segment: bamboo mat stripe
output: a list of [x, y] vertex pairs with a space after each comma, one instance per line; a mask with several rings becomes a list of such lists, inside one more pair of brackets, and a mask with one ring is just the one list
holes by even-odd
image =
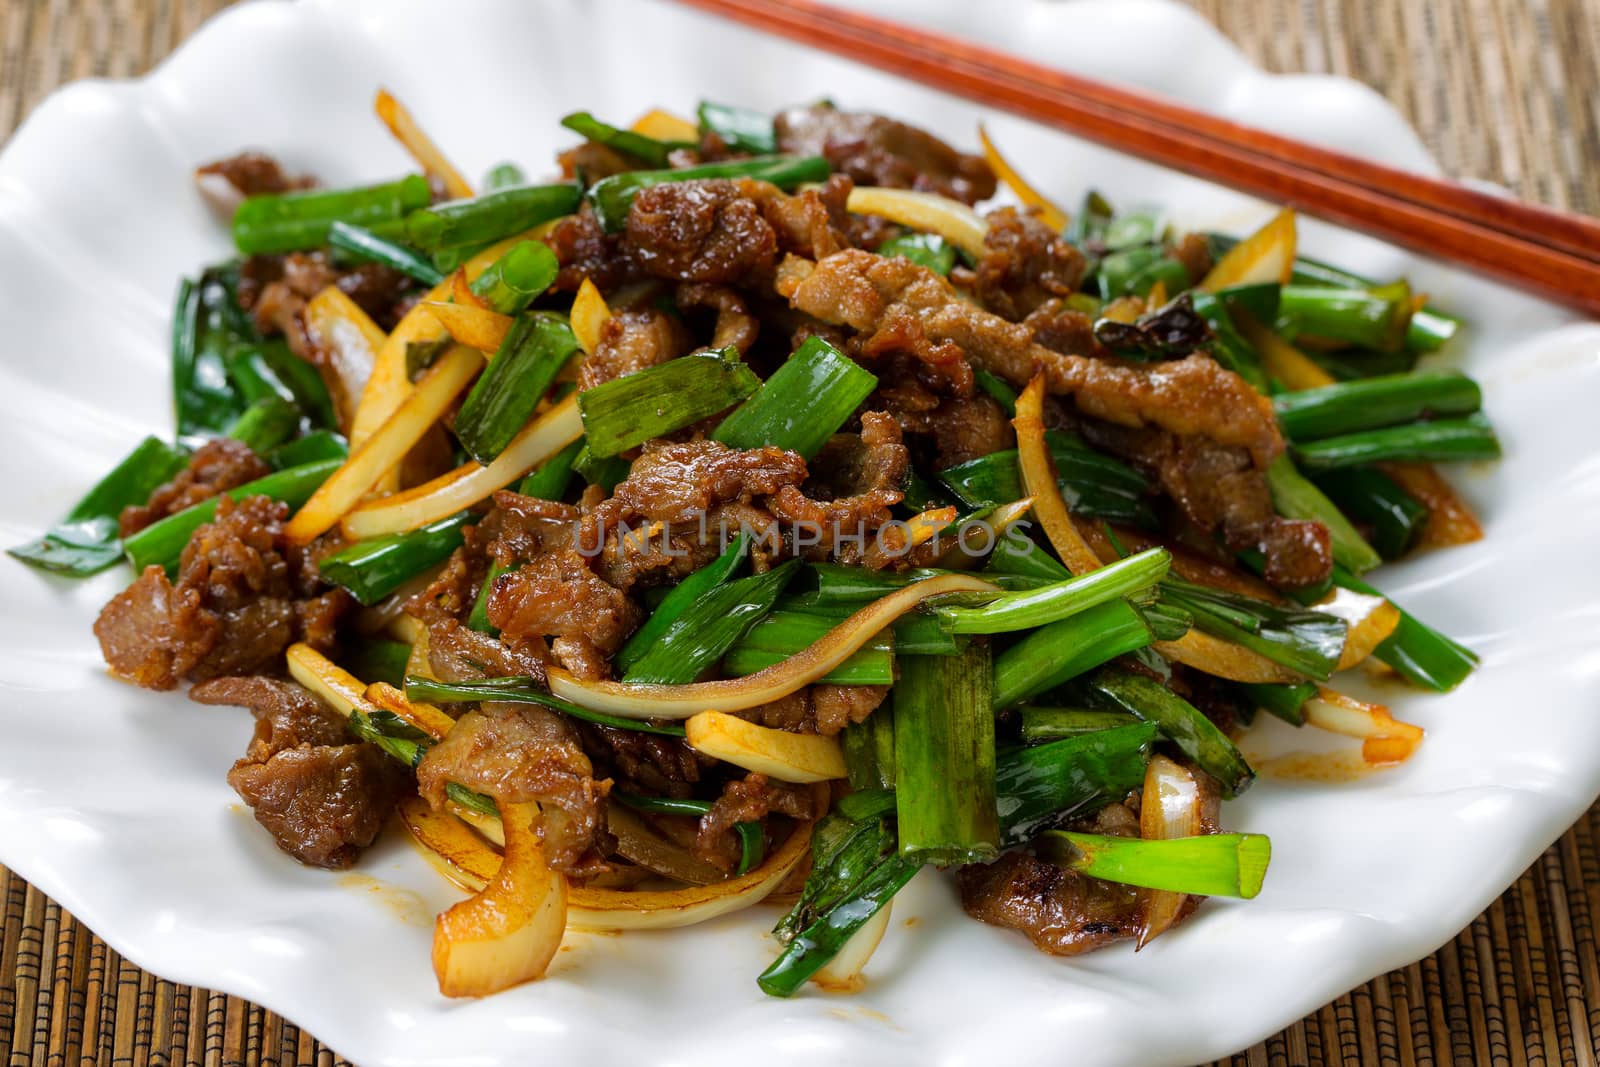
[[[1600, 213], [1600, 0], [1187, 0], [1267, 70], [1339, 74], [1371, 84], [1410, 117], [1448, 172], [1499, 183], [1553, 206]], [[1485, 913], [1435, 955], [1372, 981], [1218, 1067], [1595, 1067], [1600, 1061], [1600, 813], [1592, 809]], [[0, 1067], [299, 1067], [329, 1067], [346, 1062], [290, 1022], [243, 1000], [158, 979], [124, 960], [46, 896], [0, 867]], [[45, 93], [73, 77], [137, 75], [174, 48], [226, 0], [0, 0], [0, 137], [10, 131]]]

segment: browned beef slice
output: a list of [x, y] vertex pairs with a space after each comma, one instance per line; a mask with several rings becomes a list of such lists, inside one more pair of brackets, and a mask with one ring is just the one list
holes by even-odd
[[971, 362], [1020, 386], [1042, 369], [1051, 393], [1071, 396], [1082, 413], [1129, 427], [1152, 425], [1180, 434], [1201, 434], [1222, 444], [1246, 447], [1261, 470], [1284, 448], [1269, 402], [1238, 377], [1202, 354], [1156, 364], [1132, 364], [1058, 353], [1034, 342], [1028, 326], [1011, 323], [960, 301], [947, 281], [931, 271], [902, 259], [890, 259], [851, 249], [819, 261], [813, 271], [792, 290], [792, 306], [826, 322], [848, 326], [869, 336], [888, 329], [899, 345], [918, 337], [929, 345], [953, 344]]
[[850, 724], [864, 721], [888, 696], [889, 686], [840, 686], [828, 684], [815, 684], [776, 700], [736, 714], [740, 717], [767, 727], [795, 733], [817, 733], [826, 736], [836, 735]]
[[599, 768], [603, 768], [623, 786], [646, 794], [683, 798], [691, 795], [693, 785], [700, 780], [702, 757], [680, 739], [590, 724], [580, 724], [586, 750]]
[[915, 428], [932, 437], [935, 451], [935, 469], [941, 470], [995, 452], [1015, 447], [1015, 437], [1009, 418], [999, 404], [988, 396], [981, 395], [943, 398], [933, 410], [920, 418], [896, 415], [904, 428]]
[[610, 290], [637, 275], [637, 266], [627, 254], [622, 236], [606, 234], [588, 204], [584, 204], [577, 213], [557, 222], [544, 240], [556, 255], [561, 268], [553, 288], [559, 291], [574, 292], [587, 277], [602, 290]]
[[196, 168], [196, 175], [217, 175], [226, 180], [241, 197], [280, 193], [315, 186], [315, 180], [309, 177], [289, 177], [277, 160], [263, 153], [252, 151], [246, 151]]
[[1075, 291], [1084, 274], [1085, 262], [1082, 254], [1036, 216], [1009, 206], [989, 212], [984, 254], [970, 271], [961, 267], [960, 281], [971, 284], [984, 307], [1007, 319], [1019, 322], [1049, 300], [1067, 297]]
[[776, 267], [779, 250], [776, 233], [765, 218], [760, 204], [748, 197], [736, 182], [718, 179], [663, 183], [644, 190], [635, 198], [627, 217], [625, 246], [632, 259], [649, 275], [672, 280], [718, 284], [749, 284], [752, 280], [770, 276]]
[[1083, 312], [1072, 309], [1060, 300], [1051, 300], [1040, 305], [1028, 315], [1023, 324], [1029, 330], [1032, 340], [1041, 346], [1063, 354], [1086, 356], [1109, 356], [1093, 334], [1093, 318]]
[[470, 681], [490, 677], [528, 676], [541, 683], [545, 680], [545, 663], [538, 654], [538, 645], [520, 644], [516, 649], [487, 634], [472, 630], [451, 617], [432, 620], [429, 626], [429, 665], [436, 677], [444, 681]]
[[246, 762], [262, 763], [279, 752], [302, 745], [335, 746], [350, 742], [344, 721], [324, 705], [314, 694], [295, 683], [263, 676], [220, 677], [199, 683], [190, 689], [190, 699], [202, 704], [246, 707], [256, 716], [256, 728], [245, 757]]
[[729, 781], [709, 812], [701, 817], [695, 844], [696, 854], [724, 870], [732, 870], [738, 862], [741, 849], [732, 828], [739, 822], [760, 821], [773, 812], [798, 819], [809, 819], [815, 816], [810, 789], [803, 786], [769, 780], [765, 774], [752, 773], [744, 778]]
[[1076, 955], [1137, 934], [1140, 922], [1139, 895], [1137, 889], [1087, 877], [1014, 851], [991, 864], [963, 866], [958, 873], [963, 907], [968, 914], [986, 923], [1017, 930], [1027, 935], [1039, 949], [1057, 955]]
[[909, 469], [909, 457], [895, 419], [882, 411], [863, 413], [861, 434], [834, 434], [813, 464], [818, 476], [804, 488], [786, 484], [770, 499], [770, 509], [777, 518], [803, 527], [820, 554], [855, 561], [860, 559], [873, 534], [893, 516], [889, 509], [903, 498], [903, 485]]
[[1181, 436], [1150, 429], [1139, 430], [1085, 420], [1080, 429], [1094, 444], [1131, 460], [1155, 476], [1189, 521], [1206, 532], [1220, 531], [1230, 550], [1260, 549], [1267, 557], [1267, 581], [1281, 588], [1295, 588], [1319, 583], [1332, 571], [1331, 536], [1321, 523], [1283, 518], [1276, 513], [1264, 474], [1253, 466], [1249, 453], [1242, 448], [1224, 446], [1199, 436]]
[[251, 313], [258, 329], [267, 334], [282, 333], [295, 354], [319, 367], [328, 379], [327, 353], [307, 331], [303, 314], [306, 304], [323, 289], [336, 285], [382, 327], [391, 328], [397, 319], [403, 295], [412, 283], [406, 275], [382, 264], [361, 264], [345, 271], [334, 266], [323, 251], [251, 256], [242, 264], [238, 295], [240, 306]]
[[646, 444], [640, 457], [634, 461], [627, 479], [617, 485], [612, 500], [603, 506], [601, 517], [608, 521], [638, 517], [649, 521], [692, 522], [719, 504], [772, 495], [786, 486], [797, 486], [808, 476], [805, 462], [798, 454], [773, 447], [744, 450], [734, 449], [714, 441], [699, 440], [677, 443], [656, 440]]
[[228, 782], [253, 810], [256, 820], [271, 833], [279, 847], [308, 865], [337, 869], [350, 867], [359, 853], [377, 837], [404, 783], [403, 770], [374, 746], [363, 744], [324, 745], [302, 744], [279, 751], [260, 763], [247, 758], [238, 761], [228, 775]]
[[590, 569], [588, 561], [575, 550], [546, 554], [496, 578], [488, 602], [488, 618], [502, 633], [503, 639], [514, 646], [524, 635], [531, 637], [583, 638], [606, 652], [614, 651], [638, 623], [640, 611], [626, 594], [607, 583]]
[[680, 312], [691, 313], [698, 309], [708, 309], [715, 312], [715, 320], [709, 347], [722, 348], [732, 345], [743, 355], [753, 345], [759, 333], [760, 322], [742, 295], [732, 288], [685, 282], [677, 288], [675, 302]]
[[681, 356], [690, 349], [692, 343], [679, 318], [653, 306], [617, 311], [604, 325], [596, 351], [582, 360], [579, 370], [579, 389], [584, 390]]
[[330, 647], [334, 628], [352, 602], [338, 594], [301, 601], [302, 585], [282, 540], [282, 523], [287, 507], [261, 495], [236, 502], [223, 496], [213, 521], [198, 528], [181, 556], [176, 583], [157, 567], [148, 568], [129, 588], [108, 603], [94, 626], [107, 662], [118, 676], [148, 688], [171, 689], [184, 677], [195, 681], [227, 675], [246, 675], [277, 669], [287, 644], [303, 635]]
[[780, 151], [796, 155], [824, 155], [836, 169], [861, 184], [924, 190], [939, 193], [972, 204], [994, 195], [996, 180], [983, 158], [961, 153], [926, 132], [897, 121], [872, 114], [841, 111], [825, 103], [806, 108], [793, 109], [777, 115], [775, 125]]
[[271, 468], [244, 443], [230, 438], [219, 438], [207, 442], [195, 451], [187, 466], [170, 481], [157, 488], [144, 505], [131, 505], [122, 511], [119, 522], [121, 536], [126, 537], [172, 514], [270, 473]]
[[445, 739], [431, 748], [417, 769], [418, 790], [436, 807], [444, 803], [446, 785], [452, 781], [507, 803], [537, 801], [544, 807], [544, 842], [547, 860], [555, 870], [573, 870], [603, 827], [602, 801], [605, 787], [594, 781], [592, 765], [580, 745], [574, 725], [556, 713], [539, 707], [488, 704], [463, 716]]

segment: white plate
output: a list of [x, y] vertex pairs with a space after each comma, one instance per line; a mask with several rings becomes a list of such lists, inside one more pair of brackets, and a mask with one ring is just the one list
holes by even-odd
[[[1344, 787], [1263, 782], [1226, 812], [1229, 825], [1272, 834], [1276, 853], [1264, 893], [1252, 903], [1218, 902], [1137, 957], [1125, 946], [1067, 962], [1036, 953], [1022, 937], [964, 919], [949, 881], [925, 874], [903, 895], [863, 996], [765, 999], [753, 979], [773, 954], [765, 911], [685, 932], [571, 939], [547, 981], [477, 1003], [439, 998], [428, 963], [431, 915], [455, 897], [402, 843], [390, 839], [349, 875], [306, 870], [275, 851], [222, 780], [250, 732], [246, 715], [115, 684], [104, 675], [89, 623], [126, 573], [71, 585], [1, 560], [0, 859], [57, 899], [130, 959], [166, 977], [247, 996], [285, 1014], [364, 1066], [463, 1063], [984, 1063], [1181, 1064], [1229, 1053], [1271, 1033], [1368, 977], [1425, 955], [1467, 923], [1569, 824], [1600, 790], [1600, 579], [1590, 560], [1600, 507], [1595, 411], [1600, 411], [1600, 328], [1353, 235], [1308, 223], [1306, 251], [1381, 277], [1404, 272], [1475, 323], [1460, 359], [1483, 383], [1508, 459], [1461, 479], [1489, 526], [1485, 543], [1417, 559], [1380, 578], [1401, 601], [1484, 652], [1484, 668], [1452, 697], [1396, 696], [1397, 713], [1429, 729], [1422, 751], [1406, 768]], [[228, 241], [188, 186], [191, 166], [251, 144], [334, 183], [396, 175], [407, 162], [369, 112], [374, 87], [386, 84], [408, 103], [469, 175], [510, 155], [539, 172], [566, 137], [555, 120], [577, 107], [624, 118], [657, 104], [687, 113], [700, 96], [766, 107], [822, 96], [895, 114], [970, 144], [977, 108], [651, 0], [487, 0], [450, 6], [371, 1], [248, 4], [213, 22], [143, 82], [77, 84], [45, 103], [0, 158], [0, 387], [8, 412], [0, 432], [0, 541], [19, 543], [52, 521], [143, 432], [168, 432], [167, 335], [175, 279], [229, 253]], [[1378, 96], [1345, 80], [1262, 75], [1191, 11], [1155, 1], [874, 0], [858, 5], [980, 39], [1076, 70], [1172, 93], [1202, 107], [1416, 169], [1433, 170], [1413, 133]], [[1169, 204], [1181, 222], [1241, 229], [1265, 218], [1264, 205], [993, 115], [992, 131], [1036, 181], [1071, 205], [1091, 183], [1122, 204]]]

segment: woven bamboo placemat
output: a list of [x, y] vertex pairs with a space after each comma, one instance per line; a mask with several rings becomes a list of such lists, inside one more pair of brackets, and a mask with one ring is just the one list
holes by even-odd
[[[1189, 0], [1268, 70], [1341, 73], [1374, 85], [1409, 115], [1450, 173], [1500, 182], [1535, 200], [1600, 215], [1600, 2], [1593, 0]], [[1448, 1064], [1593, 1067], [1600, 1058], [1600, 961], [1594, 923], [1600, 912], [1600, 807], [1594, 808], [1468, 929], [1430, 958], [1376, 979], [1226, 1063], [1238, 1067], [1426, 1067]], [[122, 959], [56, 903], [0, 867], [0, 1067], [167, 1064], [184, 1066], [342, 1064], [333, 1052], [283, 1018], [237, 998], [161, 980]], [[47, 91], [75, 77], [138, 75], [176, 46], [226, 0], [0, 0], [0, 137], [9, 132]]]

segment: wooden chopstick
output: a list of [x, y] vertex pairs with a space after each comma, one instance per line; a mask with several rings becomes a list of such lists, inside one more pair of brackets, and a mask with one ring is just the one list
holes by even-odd
[[1000, 108], [1133, 155], [1294, 207], [1304, 212], [1380, 237], [1431, 257], [1450, 260], [1592, 314], [1600, 314], [1600, 222], [1500, 198], [1454, 183], [1408, 173], [1228, 122], [1181, 106], [1101, 84], [963, 41], [805, 0], [677, 0], [685, 4], [927, 84], [939, 90]]

